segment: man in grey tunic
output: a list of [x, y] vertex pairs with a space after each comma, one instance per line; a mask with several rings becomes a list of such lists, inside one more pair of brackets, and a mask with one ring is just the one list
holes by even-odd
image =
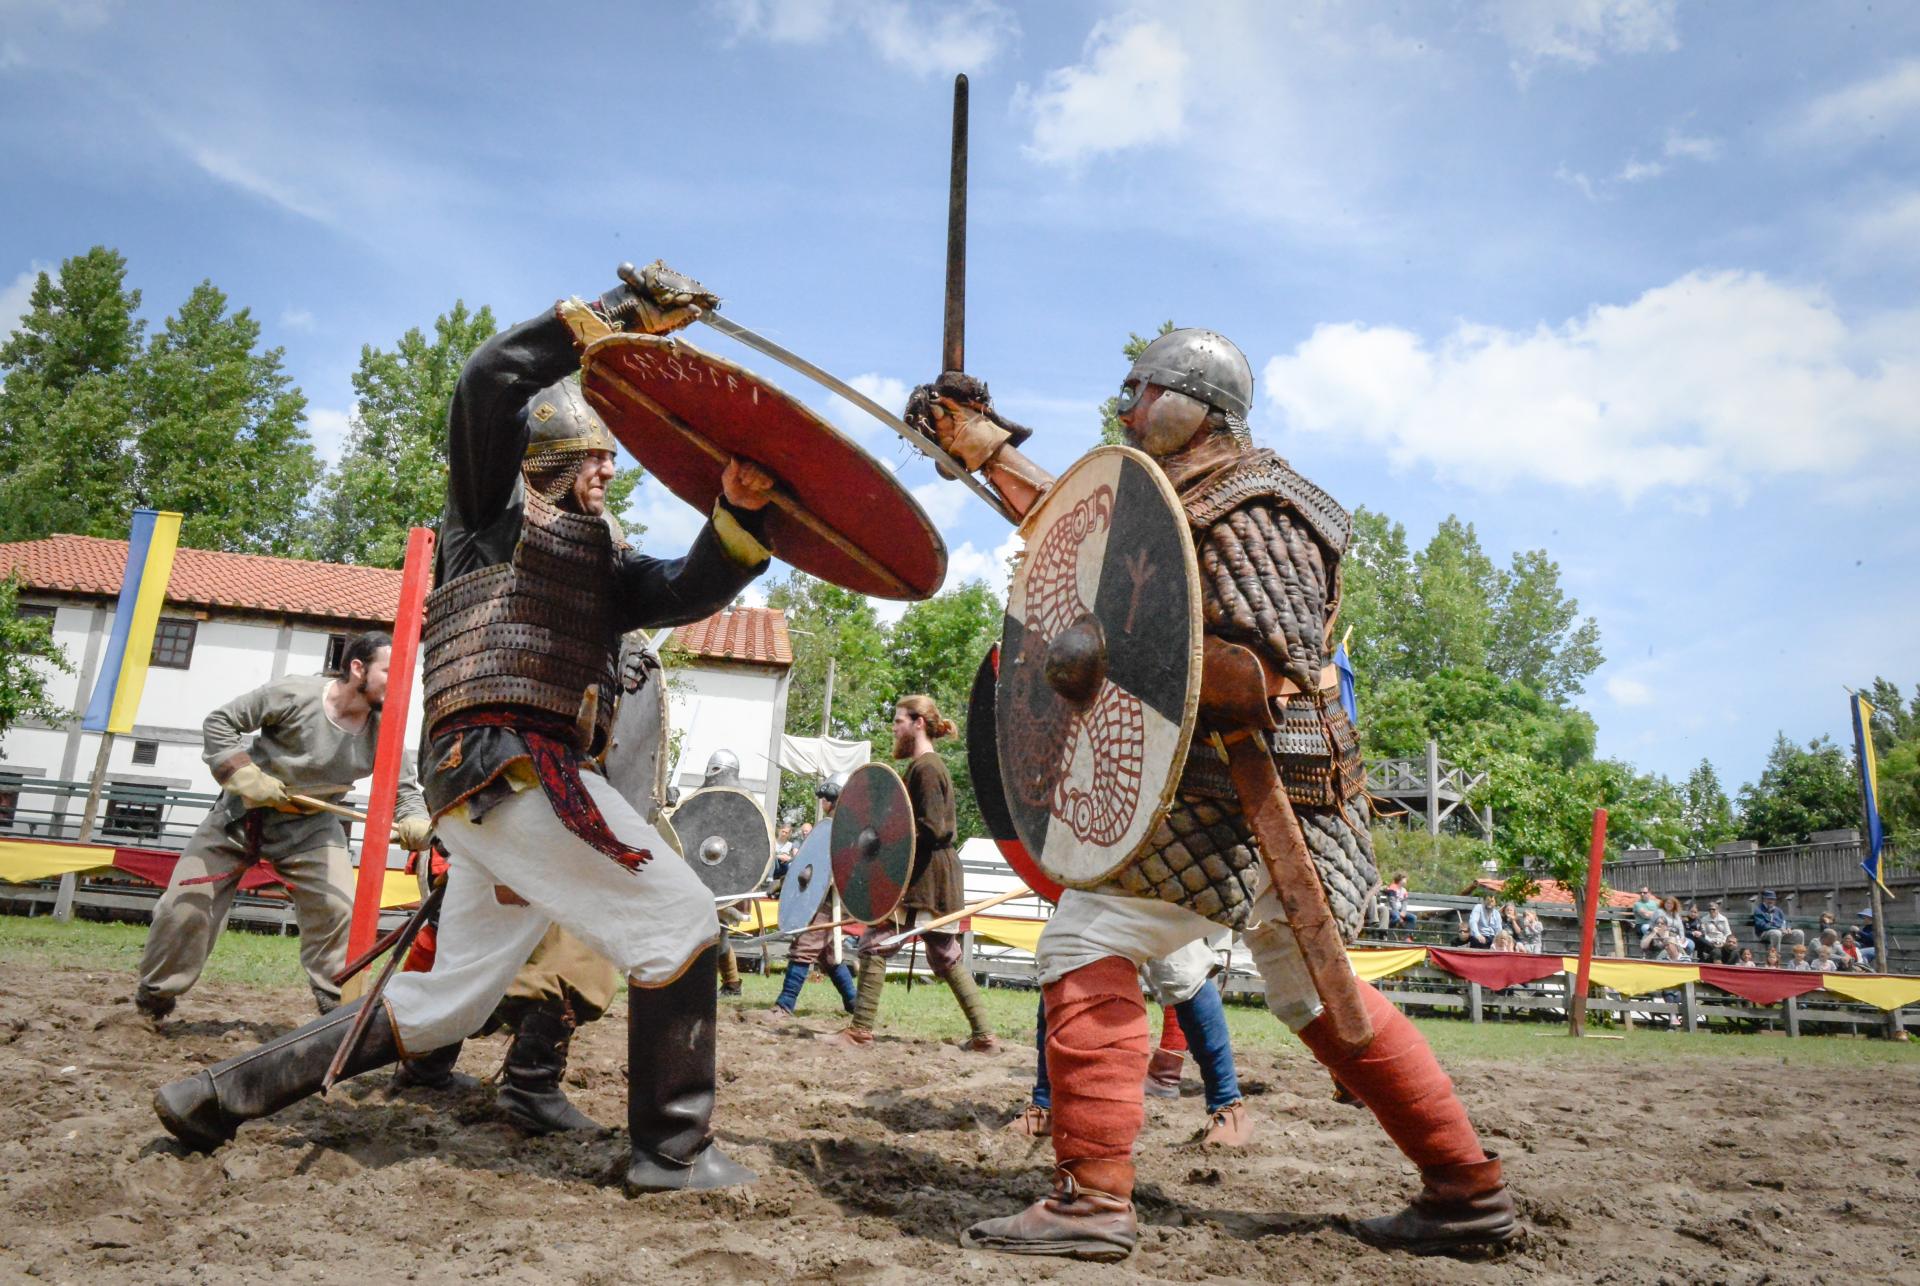
[[[301, 963], [322, 1014], [338, 1005], [341, 992], [333, 977], [344, 967], [352, 903], [353, 872], [341, 819], [291, 802], [293, 794], [328, 800], [347, 794], [373, 767], [392, 642], [386, 633], [369, 632], [349, 641], [338, 677], [307, 675], [278, 678], [212, 711], [204, 722], [204, 756], [223, 792], [189, 841], [156, 908], [139, 970], [135, 1004], [155, 1020], [171, 1014], [179, 996], [195, 984], [225, 923], [242, 876], [258, 860], [269, 864], [289, 890], [299, 929]], [[408, 849], [425, 849], [431, 829], [409, 756], [402, 770], [394, 831]]]

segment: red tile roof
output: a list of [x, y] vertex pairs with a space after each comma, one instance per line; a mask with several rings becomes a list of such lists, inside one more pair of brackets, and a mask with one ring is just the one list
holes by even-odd
[[762, 606], [729, 609], [699, 622], [679, 627], [674, 632], [672, 645], [684, 648], [697, 656], [789, 667], [794, 660], [784, 611]]
[[[177, 551], [168, 584], [166, 601], [177, 606], [217, 608], [390, 625], [396, 613], [402, 575], [399, 571], [275, 557], [182, 548]], [[113, 597], [119, 593], [127, 556], [127, 541], [61, 534], [38, 540], [0, 545], [0, 576], [17, 570], [24, 586], [36, 590]]]
[[[167, 602], [177, 606], [227, 609], [390, 626], [397, 611], [401, 571], [276, 557], [181, 548], [177, 551], [167, 588]], [[26, 589], [113, 598], [119, 593], [127, 555], [128, 541], [61, 534], [38, 540], [0, 544], [0, 579], [17, 570]], [[794, 660], [783, 611], [769, 608], [733, 609], [675, 630], [674, 642], [696, 656], [786, 666]]]
[[[1549, 879], [1537, 880], [1538, 892], [1528, 901], [1540, 903], [1557, 903], [1574, 905], [1574, 897], [1572, 891], [1557, 881]], [[1604, 901], [1608, 907], [1619, 909], [1631, 908], [1635, 900], [1635, 894], [1616, 890], [1608, 889], [1603, 891]], [[1501, 892], [1504, 887], [1504, 881], [1488, 878], [1475, 879], [1466, 892], [1476, 894], [1484, 892]]]

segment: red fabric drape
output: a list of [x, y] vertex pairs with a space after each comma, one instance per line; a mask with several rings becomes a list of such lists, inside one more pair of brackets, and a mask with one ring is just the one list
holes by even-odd
[[[164, 851], [122, 847], [116, 849], [113, 867], [164, 888], [168, 884], [180, 855]], [[264, 861], [247, 868], [238, 885], [241, 890], [250, 891], [266, 885], [281, 883], [276, 873]]]
[[1554, 975], [1564, 971], [1563, 957], [1556, 955], [1540, 955], [1525, 953], [1428, 948], [1429, 959], [1444, 970], [1494, 990], [1501, 990]]
[[1711, 965], [1703, 965], [1699, 967], [1701, 981], [1720, 990], [1761, 1005], [1776, 1004], [1788, 997], [1801, 995], [1820, 989], [1825, 975], [1817, 972]]

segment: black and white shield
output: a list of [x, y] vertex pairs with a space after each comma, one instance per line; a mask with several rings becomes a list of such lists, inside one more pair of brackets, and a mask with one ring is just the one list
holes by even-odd
[[714, 787], [690, 793], [668, 817], [681, 843], [683, 857], [716, 897], [751, 895], [762, 885], [772, 865], [773, 845], [768, 820], [758, 801], [745, 791], [731, 787]]

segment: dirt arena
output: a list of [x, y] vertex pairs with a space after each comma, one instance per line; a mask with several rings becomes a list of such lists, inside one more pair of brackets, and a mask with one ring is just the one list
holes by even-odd
[[[1204, 1153], [1189, 1140], [1202, 1115], [1194, 1076], [1182, 1101], [1152, 1103], [1140, 1150], [1141, 1249], [1119, 1267], [1000, 1257], [960, 1250], [956, 1233], [977, 1217], [1010, 1211], [1041, 1191], [1048, 1151], [999, 1130], [1023, 1098], [1032, 1060], [1022, 1047], [984, 1058], [930, 1042], [882, 1039], [870, 1053], [846, 1057], [803, 1037], [831, 1025], [825, 1015], [770, 1029], [748, 1008], [722, 1008], [720, 1137], [763, 1178], [750, 1190], [625, 1201], [617, 1190], [624, 1134], [527, 1141], [489, 1116], [489, 1089], [454, 1098], [387, 1097], [382, 1072], [249, 1128], [213, 1157], [184, 1154], [160, 1130], [147, 1104], [152, 1087], [311, 1016], [303, 991], [202, 984], [162, 1030], [136, 1015], [122, 974], [0, 965], [0, 1279], [197, 1282], [357, 1280], [643, 1282], [1343, 1281], [1920, 1282], [1915, 1199], [1920, 1196], [1920, 1076], [1912, 1063], [1813, 1065], [1765, 1057], [1661, 1059], [1612, 1069], [1591, 1059], [1449, 1060], [1489, 1145], [1506, 1155], [1528, 1229], [1524, 1244], [1477, 1264], [1373, 1252], [1350, 1236], [1348, 1218], [1391, 1208], [1411, 1176], [1369, 1117], [1334, 1104], [1303, 1051], [1251, 1051], [1239, 1061], [1259, 1137], [1241, 1154]], [[623, 1124], [624, 1014], [585, 1030], [575, 1060], [575, 1100], [603, 1123]], [[484, 1075], [500, 1061], [499, 1039], [469, 1045], [462, 1069]], [[1571, 1104], [1594, 1089], [1609, 1107], [1579, 1112]]]

